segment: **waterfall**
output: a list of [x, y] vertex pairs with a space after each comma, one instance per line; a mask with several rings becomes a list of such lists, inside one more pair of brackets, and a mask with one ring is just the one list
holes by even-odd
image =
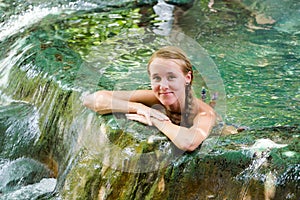
[[[83, 107], [81, 99], [85, 93], [101, 89], [145, 89], [149, 87], [147, 74], [144, 67], [148, 58], [157, 47], [171, 43], [179, 45], [188, 52], [194, 62], [196, 74], [195, 92], [199, 93], [203, 85], [208, 87], [207, 96], [218, 90], [219, 97], [216, 110], [226, 120], [226, 99], [231, 105], [228, 113], [251, 112], [246, 105], [242, 106], [240, 101], [243, 95], [249, 97], [256, 92], [238, 93], [245, 85], [249, 85], [251, 91], [257, 91], [257, 85], [265, 83], [261, 81], [254, 86], [240, 83], [234, 77], [243, 73], [244, 62], [235, 61], [247, 57], [245, 70], [249, 73], [254, 71], [251, 66], [267, 76], [274, 68], [265, 71], [267, 60], [261, 65], [256, 63], [256, 56], [231, 51], [240, 41], [249, 38], [254, 41], [259, 35], [247, 30], [247, 36], [234, 29], [242, 7], [238, 2], [231, 2], [223, 8], [224, 1], [214, 4], [215, 14], [205, 10], [200, 1], [143, 1], [103, 1], [95, 0], [89, 1], [79, 0], [70, 2], [66, 0], [53, 2], [21, 0], [17, 2], [0, 2], [0, 44], [0, 199], [143, 199], [283, 199], [299, 199], [299, 127], [294, 125], [286, 126], [274, 126], [263, 129], [250, 129], [234, 135], [220, 135], [219, 129], [213, 134], [194, 152], [181, 152], [164, 136], [157, 129], [127, 120], [122, 114], [117, 113], [101, 116]], [[183, 22], [175, 21], [174, 11], [181, 5], [190, 5], [195, 2], [195, 6], [180, 16], [206, 26], [190, 24], [190, 37], [197, 31], [206, 36], [213, 59], [206, 52], [194, 39], [174, 30], [174, 25], [183, 27]], [[284, 45], [289, 53], [287, 57], [297, 61], [297, 53], [290, 53], [299, 46], [297, 42], [298, 36], [296, 31]], [[296, 117], [289, 112], [297, 107], [298, 96], [297, 92], [287, 100], [288, 114], [279, 113], [291, 121]], [[287, 82], [296, 87], [297, 63], [292, 63], [285, 72], [288, 74]], [[257, 115], [249, 114], [248, 118], [263, 119], [260, 111]], [[245, 43], [246, 48], [242, 48], [243, 52], [252, 52], [252, 46]], [[222, 63], [221, 77], [214, 61]], [[222, 77], [230, 76], [225, 82], [228, 92], [226, 96]], [[223, 31], [223, 26], [230, 27], [230, 33], [218, 34]], [[276, 109], [267, 107], [263, 112], [267, 113]], [[272, 95], [271, 100], [281, 100], [278, 96]], [[268, 100], [262, 99], [261, 103], [268, 104]], [[231, 23], [223, 25], [218, 23], [227, 21]], [[238, 68], [230, 75], [231, 69]], [[277, 84], [266, 82], [268, 86]], [[222, 47], [227, 40], [229, 45]], [[239, 58], [232, 62], [231, 57]], [[283, 52], [274, 52], [277, 56]], [[286, 106], [280, 104], [277, 109]], [[284, 26], [274, 29], [281, 30]]]

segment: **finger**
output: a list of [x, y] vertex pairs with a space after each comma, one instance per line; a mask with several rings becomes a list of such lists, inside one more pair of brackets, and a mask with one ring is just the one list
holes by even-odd
[[147, 109], [146, 111], [142, 110], [138, 110], [137, 114], [139, 114], [144, 116], [146, 120], [148, 125], [152, 126], [151, 115], [151, 109]]
[[139, 119], [144, 118], [142, 115], [136, 114], [125, 114], [127, 118], [134, 119]]
[[126, 114], [127, 119], [140, 122], [145, 124], [149, 125], [147, 120], [146, 120], [145, 116], [137, 114]]
[[152, 114], [159, 118], [159, 119], [164, 120], [169, 118], [163, 113], [157, 110], [153, 110]]
[[155, 118], [163, 121], [165, 120], [170, 121], [169, 117], [163, 112], [161, 111], [165, 109], [161, 104], [156, 104], [152, 106], [151, 109], [151, 116], [155, 117]]
[[150, 114], [146, 113], [140, 113], [142, 114], [137, 114], [142, 118], [143, 118], [145, 124], [147, 124], [151, 126], [152, 126], [152, 122], [150, 116]]
[[126, 114], [126, 118], [130, 120], [141, 121], [142, 117], [138, 115], [132, 114]]
[[165, 120], [168, 121], [170, 120], [168, 116], [167, 116], [163, 113], [157, 110], [153, 109], [152, 108], [151, 115], [151, 116], [163, 121]]
[[151, 114], [145, 116], [147, 121], [150, 126], [152, 126], [152, 123], [150, 115]]

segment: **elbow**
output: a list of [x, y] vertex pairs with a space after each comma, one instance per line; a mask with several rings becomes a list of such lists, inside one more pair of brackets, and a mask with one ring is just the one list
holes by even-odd
[[90, 107], [91, 101], [90, 102], [91, 96], [90, 98], [91, 94], [87, 95], [82, 98], [82, 105], [86, 107]]
[[195, 130], [193, 129], [189, 131], [194, 131], [194, 134], [189, 133], [189, 136], [183, 139], [182, 137], [181, 140], [181, 141], [178, 146], [181, 150], [191, 152], [197, 149], [202, 142], [208, 137], [209, 133], [200, 128], [198, 128]]
[[188, 145], [184, 146], [183, 150], [189, 152], [194, 152], [192, 151], [196, 150], [196, 148], [200, 145], [189, 144], [191, 145]]
[[104, 102], [105, 97], [104, 96], [108, 94], [104, 91], [101, 91], [87, 95], [84, 97], [82, 102], [83, 106], [84, 106], [96, 112], [100, 112], [98, 113], [102, 114], [101, 112]]
[[210, 114], [210, 115], [212, 119], [212, 123], [213, 125], [211, 126], [214, 126], [217, 120], [217, 115], [215, 111], [211, 111]]
[[83, 106], [84, 106], [92, 110], [96, 111], [97, 100], [96, 95], [94, 92], [93, 94], [89, 94], [84, 97], [83, 98], [82, 102]]
[[86, 96], [82, 97], [82, 105], [86, 107], [90, 107], [89, 106], [91, 102], [90, 99], [91, 101], [91, 94], [87, 94], [89, 95], [84, 95]]
[[178, 145], [178, 148], [184, 151], [191, 152], [195, 150], [201, 143], [197, 144], [199, 143], [195, 143], [192, 141], [187, 141], [182, 144]]

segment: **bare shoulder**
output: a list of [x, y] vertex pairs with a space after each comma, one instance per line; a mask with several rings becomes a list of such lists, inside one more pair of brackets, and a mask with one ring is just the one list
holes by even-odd
[[200, 99], [197, 99], [197, 101], [199, 113], [204, 112], [213, 112], [214, 114], [214, 109], [208, 104], [204, 102]]
[[209, 131], [215, 123], [216, 119], [216, 115], [215, 111], [211, 106], [204, 102], [200, 99], [198, 99], [198, 112], [195, 117], [194, 119], [194, 123], [193, 127], [196, 128], [200, 128], [204, 130], [208, 133]]

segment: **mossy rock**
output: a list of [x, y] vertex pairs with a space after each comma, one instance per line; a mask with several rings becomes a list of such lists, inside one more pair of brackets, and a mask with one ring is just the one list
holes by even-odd
[[[89, 151], [84, 151], [82, 155], [83, 161], [80, 157], [77, 163], [68, 175], [67, 180], [78, 179], [88, 172], [97, 171], [92, 177], [81, 182], [81, 186], [72, 181], [67, 183], [63, 189], [63, 196], [66, 198], [82, 194], [75, 188], [69, 186], [75, 183], [81, 192], [85, 187], [84, 195], [94, 199], [101, 194], [106, 199], [182, 199], [213, 198], [220, 199], [224, 198], [235, 199], [240, 199], [246, 196], [258, 199], [262, 199], [266, 197], [267, 193], [278, 199], [289, 197], [287, 196], [299, 197], [298, 187], [299, 167], [300, 156], [297, 139], [299, 135], [299, 129], [291, 127], [276, 127], [278, 128], [246, 131], [236, 135], [224, 136], [218, 137], [214, 136], [210, 138], [203, 145], [203, 149], [212, 144], [214, 148], [209, 151], [204, 151], [201, 147], [192, 153], [171, 151], [175, 156], [167, 160], [159, 160], [166, 163], [156, 170], [145, 172], [127, 172], [112, 166], [107, 166], [100, 157], [96, 158], [90, 155]], [[106, 132], [114, 135], [110, 138], [115, 142], [119, 139], [124, 140], [128, 136], [131, 142], [139, 140], [129, 133], [123, 132], [121, 137], [116, 137], [114, 132]], [[276, 140], [283, 135], [281, 143], [275, 143], [271, 140]], [[294, 139], [284, 137], [284, 135], [292, 135]], [[98, 168], [96, 171], [92, 168], [98, 163]], [[147, 161], [156, 164], [152, 159]], [[126, 148], [125, 142], [121, 147]], [[79, 175], [78, 168], [82, 169]], [[155, 151], [155, 148], [149, 148], [153, 151]], [[134, 167], [139, 165], [132, 165], [129, 167]], [[285, 155], [291, 156], [287, 159]], [[88, 195], [92, 193], [93, 197]], [[138, 158], [135, 162], [139, 162]], [[94, 192], [98, 191], [97, 195]]]

